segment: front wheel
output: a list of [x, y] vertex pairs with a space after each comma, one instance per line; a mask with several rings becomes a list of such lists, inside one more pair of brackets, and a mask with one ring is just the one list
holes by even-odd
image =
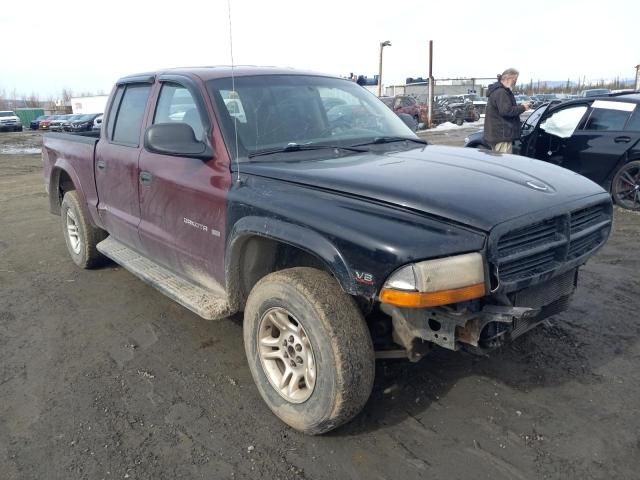
[[327, 273], [313, 268], [298, 267], [270, 274], [258, 282], [249, 295], [245, 309], [243, 332], [245, 348], [251, 373], [262, 397], [274, 414], [294, 429], [309, 434], [325, 433], [345, 423], [359, 413], [368, 399], [372, 389], [375, 369], [375, 360], [372, 342], [366, 323], [354, 300], [342, 290], [334, 278]]
[[632, 161], [622, 166], [615, 175], [611, 187], [611, 193], [614, 200], [620, 207], [632, 210], [640, 210], [640, 161]]

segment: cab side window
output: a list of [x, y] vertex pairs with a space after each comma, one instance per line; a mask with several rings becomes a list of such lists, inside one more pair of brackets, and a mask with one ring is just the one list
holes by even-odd
[[153, 124], [160, 123], [168, 123], [179, 122], [188, 124], [193, 129], [195, 137], [198, 141], [202, 141], [204, 137], [204, 128], [201, 115], [194, 99], [188, 89], [180, 85], [172, 83], [164, 83], [161, 90], [154, 117]]
[[631, 118], [627, 124], [625, 128], [625, 130], [629, 131], [640, 132], [640, 107], [636, 107], [634, 112]]
[[140, 132], [149, 95], [151, 86], [147, 84], [130, 84], [128, 85], [119, 87], [110, 110], [108, 122], [108, 135], [112, 142], [129, 146], [135, 147], [139, 146]]
[[627, 111], [605, 109], [603, 108], [594, 108], [592, 111], [585, 125], [584, 130], [605, 131], [609, 130], [618, 131], [622, 131], [631, 113]]

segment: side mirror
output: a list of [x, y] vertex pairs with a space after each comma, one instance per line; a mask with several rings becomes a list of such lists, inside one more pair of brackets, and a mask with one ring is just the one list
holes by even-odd
[[213, 158], [213, 150], [206, 142], [195, 139], [195, 134], [193, 128], [186, 123], [180, 122], [174, 123], [160, 123], [152, 125], [147, 128], [144, 137], [144, 148], [150, 152], [174, 156], [179, 156], [203, 159], [206, 160]]
[[411, 115], [403, 113], [399, 113], [398, 116], [413, 132], [417, 131], [418, 125], [416, 121]]

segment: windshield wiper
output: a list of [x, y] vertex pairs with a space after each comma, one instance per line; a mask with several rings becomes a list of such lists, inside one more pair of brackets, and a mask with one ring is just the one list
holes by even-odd
[[302, 151], [306, 151], [326, 149], [333, 149], [346, 150], [348, 151], [362, 153], [367, 151], [366, 149], [356, 148], [358, 146], [344, 146], [320, 144], [300, 144], [291, 142], [284, 147], [279, 148], [255, 151], [246, 156], [250, 158], [278, 153], [284, 153]]
[[358, 147], [367, 145], [378, 144], [385, 144], [404, 141], [409, 141], [425, 145], [429, 145], [426, 141], [418, 138], [403, 137], [397, 136], [383, 136], [379, 137], [375, 137], [373, 140], [366, 142], [354, 145], [351, 147]]

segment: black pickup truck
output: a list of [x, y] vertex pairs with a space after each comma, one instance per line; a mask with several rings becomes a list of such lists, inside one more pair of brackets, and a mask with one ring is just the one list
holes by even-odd
[[217, 67], [173, 70], [130, 76], [119, 80], [112, 91], [100, 134], [46, 134], [42, 159], [51, 212], [61, 216], [63, 234], [71, 257], [80, 268], [96, 267], [107, 256], [205, 319], [222, 319], [244, 310], [244, 340], [248, 363], [260, 393], [271, 410], [290, 426], [310, 434], [327, 432], [354, 417], [368, 400], [373, 382], [376, 358], [404, 357], [416, 362], [435, 347], [485, 352], [515, 338], [566, 307], [577, 284], [579, 267], [607, 241], [613, 212], [608, 194], [596, 184], [566, 169], [524, 157], [492, 154], [471, 149], [427, 145], [376, 97], [354, 83], [338, 78], [286, 69]]

